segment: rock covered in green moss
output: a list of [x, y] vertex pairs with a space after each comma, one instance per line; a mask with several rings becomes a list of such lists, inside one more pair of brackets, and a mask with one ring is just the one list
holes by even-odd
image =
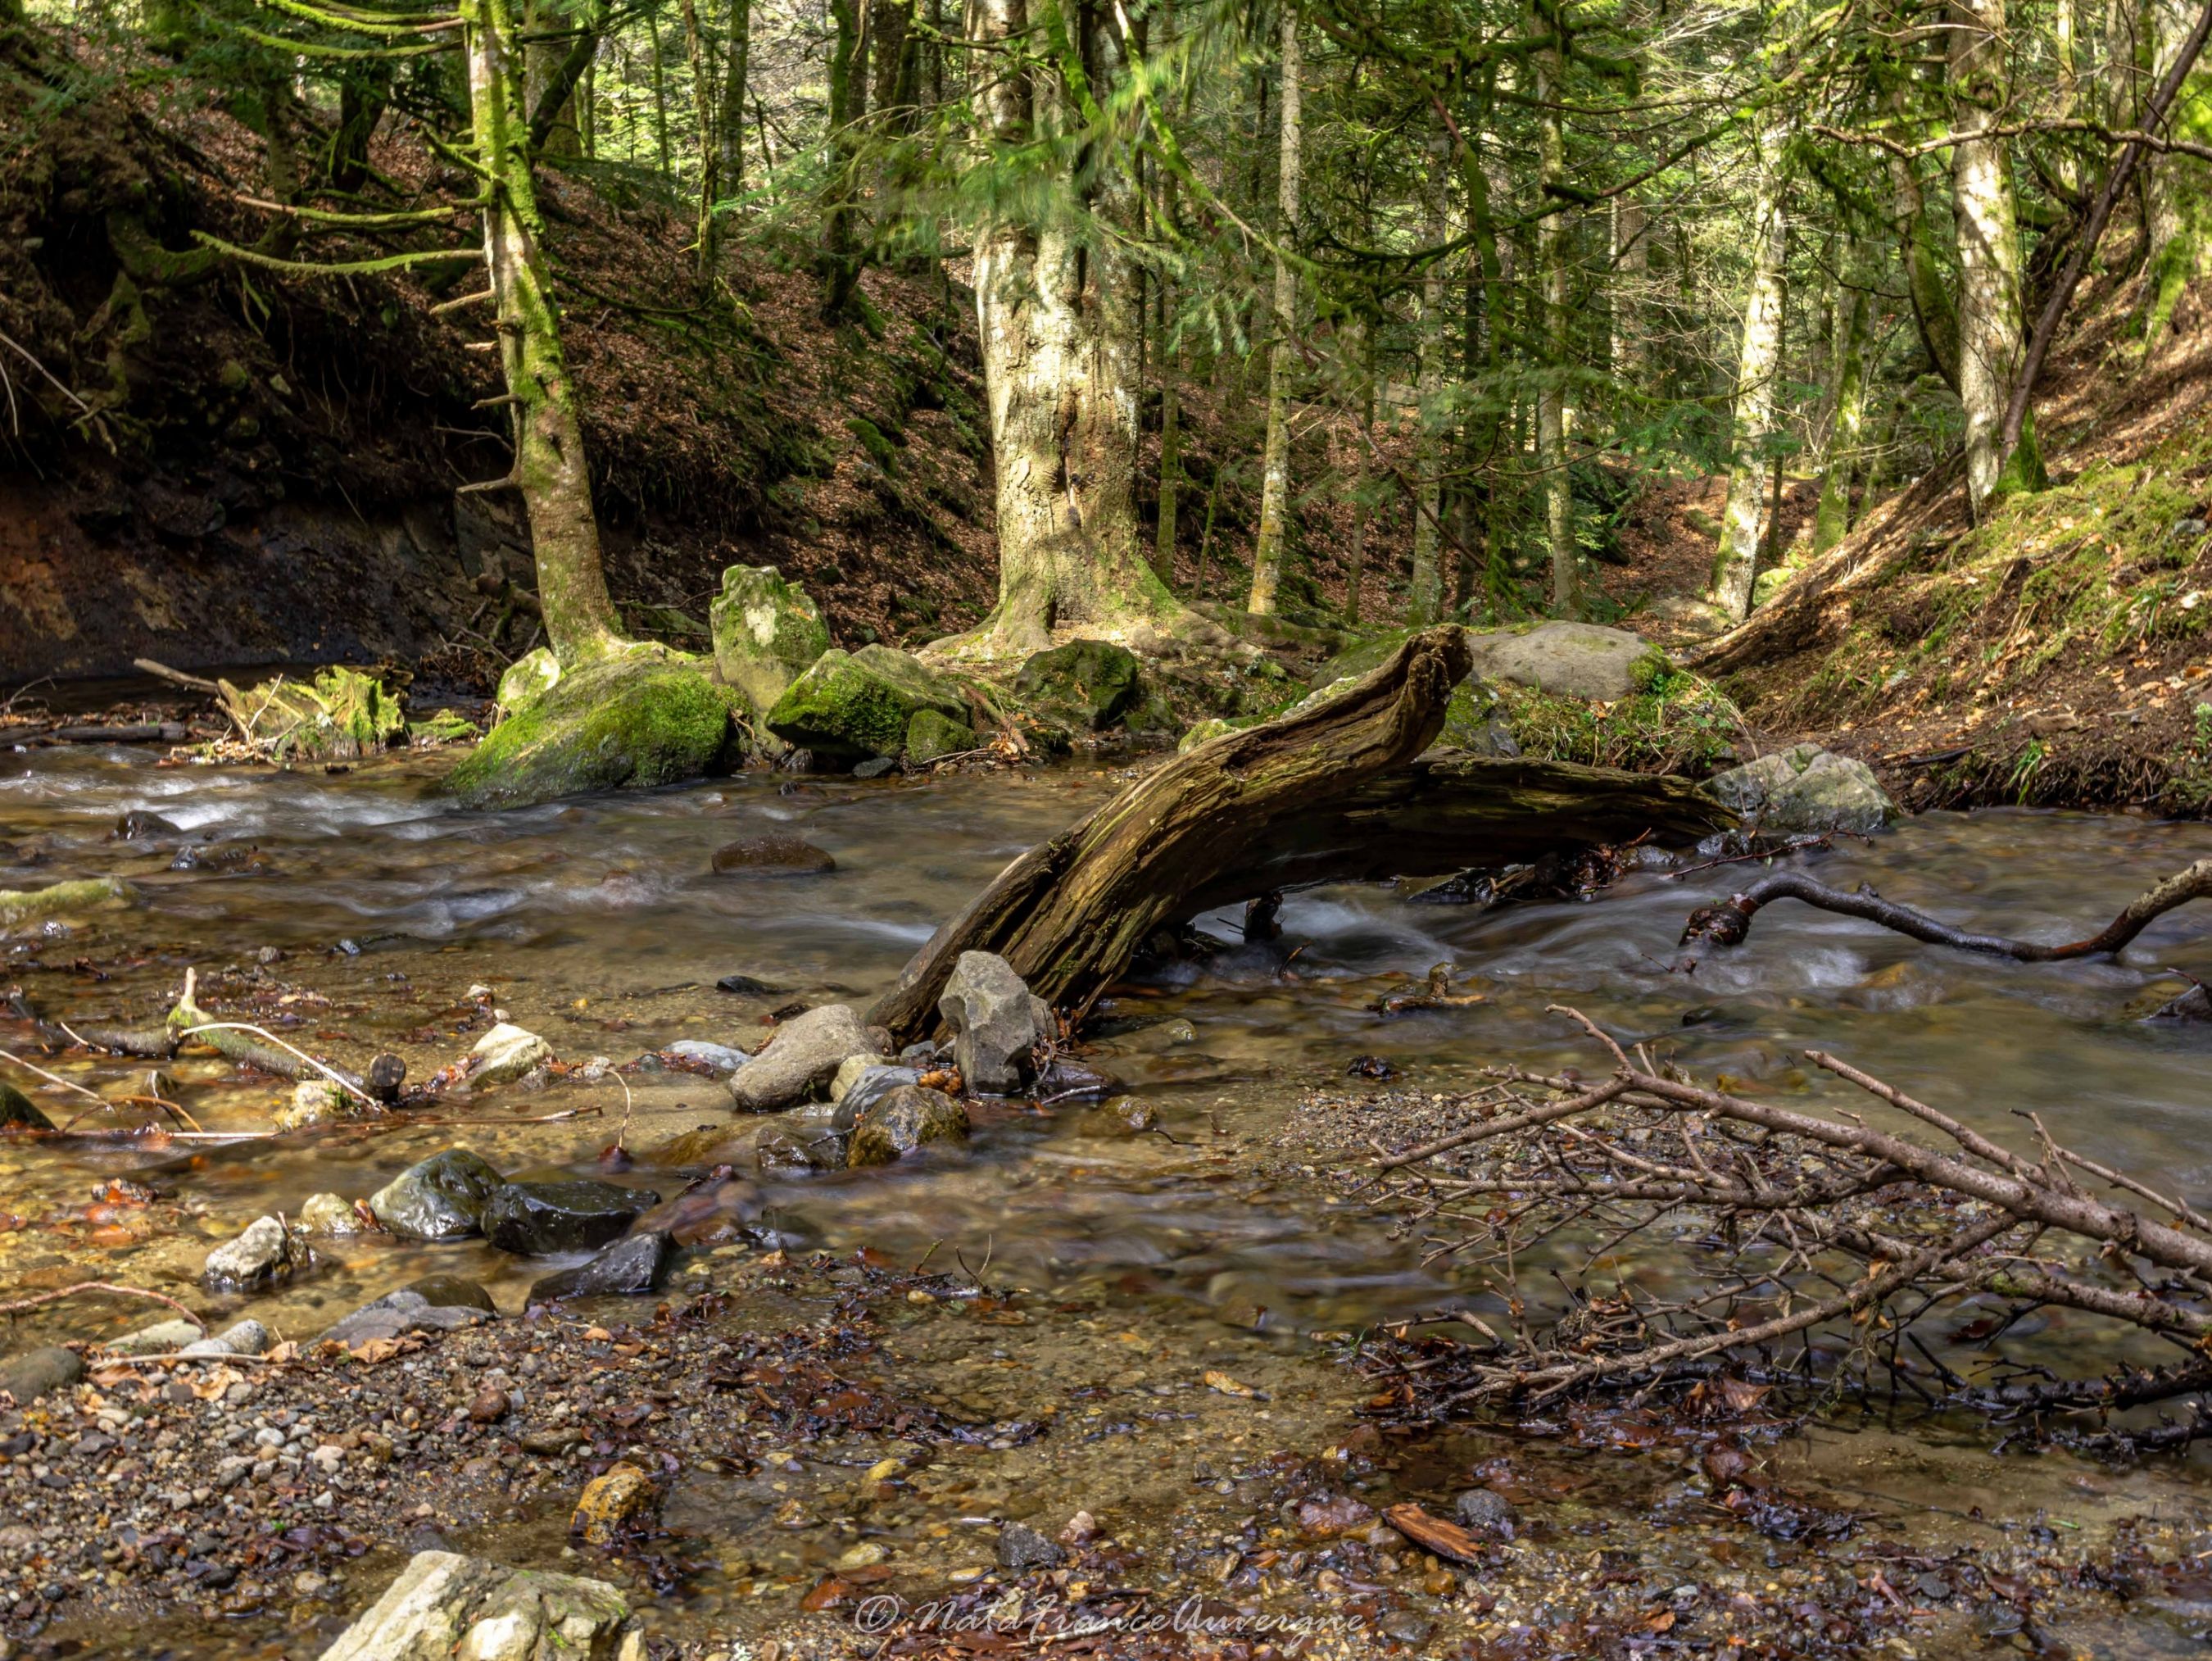
[[444, 709], [424, 719], [409, 721], [407, 729], [410, 744], [416, 747], [434, 747], [447, 744], [472, 740], [479, 734], [475, 723], [454, 710]]
[[763, 716], [774, 709], [787, 688], [830, 648], [830, 636], [818, 607], [802, 588], [788, 581], [773, 567], [731, 566], [723, 573], [721, 591], [710, 607], [714, 661], [723, 680], [741, 691], [753, 714]]
[[972, 726], [949, 718], [933, 708], [916, 711], [908, 724], [905, 743], [907, 761], [918, 764], [927, 764], [949, 755], [959, 754], [976, 748], [981, 741]]
[[501, 677], [495, 699], [502, 716], [511, 718], [532, 708], [558, 684], [562, 672], [561, 664], [550, 648], [540, 646], [512, 663]]
[[36, 890], [0, 890], [0, 926], [9, 926], [131, 901], [136, 897], [136, 890], [121, 879], [106, 877], [68, 880]]
[[1232, 719], [1214, 717], [1199, 722], [1184, 733], [1177, 745], [1177, 754], [1187, 753], [1217, 738], [1243, 730], [1259, 723], [1255, 718]]
[[1140, 666], [1135, 655], [1121, 646], [1097, 640], [1079, 639], [1035, 654], [1024, 661], [1013, 683], [1016, 697], [1045, 715], [1078, 730], [1103, 731], [1112, 727], [1137, 702], [1140, 690]]
[[732, 722], [736, 694], [709, 681], [696, 662], [654, 651], [634, 651], [567, 669], [550, 691], [529, 708], [501, 721], [450, 775], [449, 788], [465, 806], [507, 808], [532, 805], [569, 794], [622, 788], [648, 788], [728, 770], [742, 756], [741, 730]]
[[1631, 631], [1575, 622], [1553, 620], [1528, 629], [1468, 634], [1474, 672], [1489, 679], [1513, 682], [1551, 694], [1602, 702], [1616, 701], [1648, 688], [1668, 667], [1663, 654]]
[[904, 750], [908, 727], [916, 715], [927, 709], [955, 722], [963, 721], [969, 709], [960, 682], [907, 654], [882, 645], [868, 645], [850, 654], [834, 648], [824, 653], [786, 690], [766, 720], [771, 733], [793, 745], [840, 760], [897, 756]]

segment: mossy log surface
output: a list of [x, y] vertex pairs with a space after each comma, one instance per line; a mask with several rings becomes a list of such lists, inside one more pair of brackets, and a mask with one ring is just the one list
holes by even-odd
[[960, 952], [981, 949], [1005, 956], [1038, 995], [1079, 1017], [1125, 968], [1152, 931], [1208, 910], [1297, 883], [1438, 873], [1574, 845], [1626, 840], [1644, 831], [1687, 837], [1731, 822], [1728, 810], [1687, 782], [1527, 759], [1493, 760], [1448, 751], [1422, 755], [1441, 730], [1450, 694], [1471, 663], [1462, 630], [1444, 627], [1410, 637], [1387, 662], [1335, 696], [1251, 729], [1227, 733], [1167, 762], [1070, 829], [1018, 858], [923, 947], [870, 1018], [906, 1043], [935, 1030], [937, 1000]]

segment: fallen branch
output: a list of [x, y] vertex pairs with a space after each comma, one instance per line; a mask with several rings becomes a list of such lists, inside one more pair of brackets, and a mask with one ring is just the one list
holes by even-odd
[[141, 1298], [161, 1303], [176, 1311], [204, 1333], [207, 1323], [185, 1305], [167, 1296], [148, 1290], [107, 1282], [92, 1281], [78, 1283], [0, 1305], [0, 1315], [13, 1314], [90, 1292]]
[[1916, 909], [1885, 900], [1868, 887], [1850, 893], [1826, 886], [1797, 872], [1772, 873], [1723, 903], [1694, 910], [1686, 924], [1680, 940], [1706, 940], [1723, 947], [1741, 943], [1757, 911], [1777, 899], [1792, 898], [1827, 911], [1863, 919], [1923, 942], [2024, 962], [2062, 961], [2120, 952], [2159, 916], [2191, 901], [2212, 896], [2212, 860], [2207, 858], [2164, 879], [2130, 903], [2110, 924], [2092, 937], [2060, 944], [2047, 944], [1960, 930]]
[[[232, 1060], [265, 1073], [295, 1080], [325, 1078], [378, 1113], [383, 1110], [383, 1103], [367, 1088], [362, 1078], [309, 1055], [253, 1024], [211, 1019], [196, 1003], [196, 970], [188, 968], [182, 992], [166, 1024], [180, 1038], [198, 1038]], [[373, 1075], [380, 1069], [372, 1062]]]

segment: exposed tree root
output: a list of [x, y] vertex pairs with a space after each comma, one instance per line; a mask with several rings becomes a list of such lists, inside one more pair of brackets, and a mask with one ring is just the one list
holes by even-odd
[[2212, 860], [2207, 858], [2164, 879], [2130, 903], [2110, 924], [2092, 937], [2052, 945], [1960, 930], [1913, 908], [1886, 901], [1868, 886], [1850, 893], [1826, 886], [1797, 872], [1774, 872], [1723, 903], [1696, 910], [1687, 921], [1680, 940], [1707, 940], [1723, 946], [1739, 945], [1747, 934], [1752, 919], [1764, 905], [1778, 899], [1795, 899], [1827, 911], [1860, 918], [1924, 942], [2024, 962], [2051, 962], [2118, 952], [2159, 916], [2189, 902], [2212, 895]]

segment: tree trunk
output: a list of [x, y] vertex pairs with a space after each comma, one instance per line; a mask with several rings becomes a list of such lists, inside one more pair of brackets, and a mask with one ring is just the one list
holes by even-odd
[[903, 1044], [937, 1029], [937, 1000], [961, 952], [980, 949], [1005, 956], [1035, 993], [1079, 1019], [1155, 931], [1214, 908], [1300, 884], [1433, 873], [1532, 857], [1568, 844], [1625, 841], [1655, 830], [1668, 840], [1696, 837], [1732, 817], [1691, 783], [1546, 762], [1472, 757], [1451, 750], [1420, 756], [1441, 728], [1449, 693], [1471, 666], [1462, 631], [1447, 627], [1410, 637], [1387, 664], [1331, 699], [1170, 759], [1069, 830], [1019, 857], [922, 948], [869, 1017]]
[[557, 317], [540, 250], [544, 228], [534, 198], [526, 128], [520, 106], [521, 66], [510, 45], [515, 31], [508, 0], [462, 0], [476, 150], [489, 201], [483, 212], [486, 261], [495, 307], [501, 364], [511, 406], [514, 461], [512, 479], [522, 496], [532, 535], [540, 605], [552, 648], [565, 666], [602, 654], [621, 643], [620, 626], [605, 581], [586, 460], [573, 384], [566, 369]]
[[1864, 415], [1866, 342], [1870, 301], [1866, 283], [1867, 265], [1853, 240], [1839, 280], [1834, 317], [1832, 364], [1835, 405], [1824, 453], [1821, 484], [1812, 538], [1812, 553], [1817, 557], [1842, 539], [1848, 531], [1850, 514], [1850, 485], [1861, 439]]
[[1582, 596], [1566, 446], [1565, 376], [1568, 355], [1566, 228], [1556, 191], [1566, 182], [1562, 86], [1564, 52], [1555, 33], [1564, 27], [1561, 10], [1535, 27], [1553, 33], [1553, 41], [1534, 54], [1537, 100], [1540, 105], [1540, 198], [1535, 249], [1541, 358], [1536, 411], [1537, 462], [1543, 482], [1550, 568], [1550, 605], [1555, 615], [1572, 618], [1582, 611]]
[[1745, 310], [1732, 423], [1729, 483], [1712, 585], [1714, 599], [1733, 622], [1747, 616], [1765, 525], [1765, 479], [1774, 443], [1778, 382], [1782, 355], [1787, 242], [1784, 130], [1774, 128], [1763, 136], [1761, 163], [1753, 208], [1753, 266]]
[[[2154, 350], [2164, 336], [2176, 305], [2188, 283], [2203, 272], [2204, 250], [2203, 162], [2194, 158], [2168, 153], [2149, 161], [2145, 184], [2149, 254], [2149, 285], [2143, 333], [2148, 350]], [[2160, 81], [2178, 58], [2195, 21], [2195, 8], [2186, 0], [2148, 0], [2152, 82]], [[2165, 128], [2173, 136], [2201, 139], [2208, 112], [2201, 76], [2191, 74], [2175, 99]]]
[[719, 108], [720, 175], [722, 189], [733, 196], [741, 190], [744, 176], [744, 136], [750, 40], [750, 0], [730, 0], [722, 94]]
[[[1431, 258], [1424, 271], [1418, 338], [1417, 417], [1412, 561], [1407, 616], [1407, 624], [1419, 629], [1437, 621], [1443, 611], [1443, 575], [1440, 556], [1443, 467], [1445, 438], [1435, 405], [1442, 379], [1444, 353], [1444, 283], [1441, 253]], [[1438, 250], [1447, 237], [1443, 180], [1433, 176], [1439, 157], [1431, 154], [1431, 177], [1424, 187], [1428, 198], [1427, 246]]]
[[650, 82], [653, 101], [654, 127], [659, 169], [664, 179], [672, 179], [673, 169], [668, 124], [665, 63], [657, 10], [648, 9], [647, 15], [650, 54]]
[[[2075, 117], [2079, 99], [2079, 78], [2077, 63], [2077, 21], [2075, 0], [2053, 0], [2051, 24], [2054, 64], [2054, 115], [2061, 120]], [[2061, 148], [2053, 157], [2053, 175], [2068, 191], [2078, 190], [2081, 183], [2075, 153]]]
[[[1221, 642], [1227, 637], [1179, 606], [1146, 558], [1136, 509], [1140, 315], [1136, 269], [1126, 234], [1134, 224], [1129, 168], [1109, 163], [1070, 181], [1071, 201], [1050, 215], [986, 218], [975, 234], [975, 289], [993, 442], [1000, 567], [999, 602], [975, 633], [935, 644], [940, 653], [981, 657], [1025, 654], [1051, 644], [1056, 631], [1154, 645], [1166, 630]], [[974, 102], [978, 136], [1006, 151], [1073, 132], [1083, 116], [1056, 70], [1042, 66], [978, 78]], [[978, 0], [968, 9], [975, 46], [996, 54], [1030, 36], [1030, 0]], [[1098, 14], [1085, 12], [1088, 51], [1077, 46], [1102, 101], [1120, 76], [1120, 45]], [[1104, 234], [1092, 234], [1081, 220], [1103, 221]]]
[[1180, 487], [1182, 481], [1180, 408], [1180, 355], [1171, 292], [1166, 278], [1162, 278], [1159, 306], [1162, 320], [1158, 353], [1162, 410], [1158, 507], [1153, 569], [1164, 585], [1173, 586]]
[[1367, 542], [1373, 510], [1368, 499], [1370, 478], [1369, 470], [1376, 412], [1376, 319], [1363, 315], [1353, 325], [1358, 333], [1352, 349], [1358, 366], [1356, 385], [1358, 429], [1353, 446], [1354, 459], [1350, 473], [1353, 507], [1353, 520], [1346, 575], [1346, 593], [1344, 613], [1346, 623], [1355, 625], [1361, 622]]
[[712, 280], [717, 264], [717, 222], [714, 208], [720, 197], [719, 166], [721, 149], [714, 112], [714, 79], [698, 16], [697, 0], [680, 0], [680, 13], [685, 33], [687, 56], [691, 75], [700, 168], [696, 248], [697, 273], [702, 283]]
[[866, 63], [862, 34], [862, 0], [829, 0], [835, 35], [828, 76], [829, 170], [823, 198], [824, 314], [833, 319], [843, 317], [860, 273], [855, 234], [859, 125], [866, 94]]
[[1629, 195], [1613, 198], [1611, 223], [1613, 279], [1611, 367], [1614, 378], [1634, 386], [1644, 368], [1644, 322], [1640, 307], [1649, 266], [1648, 213], [1643, 204]]
[[1296, 326], [1297, 275], [1286, 251], [1297, 229], [1302, 171], [1301, 128], [1302, 99], [1298, 12], [1295, 0], [1285, 0], [1280, 20], [1280, 120], [1277, 239], [1273, 264], [1273, 338], [1271, 344], [1261, 508], [1248, 609], [1255, 615], [1273, 613], [1286, 550], [1289, 482], [1288, 392]]
[[2002, 426], [2026, 345], [2020, 252], [2008, 138], [1984, 135], [2001, 124], [2008, 97], [2006, 0], [1958, 0], [1953, 6], [1949, 67], [1954, 109], [1953, 171], [1960, 290], [1959, 391], [1964, 411], [1967, 482], [1972, 510], [1978, 520], [2001, 489], [2040, 489], [2045, 483], [2031, 425], [2011, 456], [2003, 453]]

